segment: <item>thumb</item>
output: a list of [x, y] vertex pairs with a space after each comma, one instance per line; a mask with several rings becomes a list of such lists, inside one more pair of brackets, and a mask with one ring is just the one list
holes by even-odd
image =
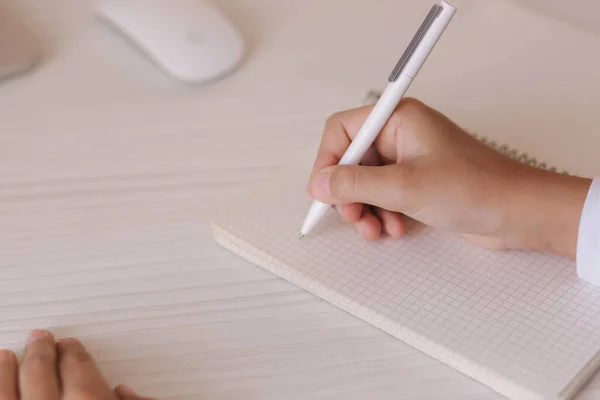
[[394, 211], [401, 212], [407, 202], [407, 193], [405, 189], [410, 176], [406, 167], [398, 164], [382, 166], [338, 165], [325, 168], [313, 176], [309, 185], [309, 192], [315, 199], [328, 204], [339, 204], [362, 203]]
[[120, 400], [155, 400], [150, 398], [137, 395], [134, 390], [127, 386], [123, 385], [120, 385], [115, 388], [115, 392], [117, 396], [118, 396]]

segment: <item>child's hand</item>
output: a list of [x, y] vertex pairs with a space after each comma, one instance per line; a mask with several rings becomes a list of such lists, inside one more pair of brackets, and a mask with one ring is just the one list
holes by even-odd
[[390, 118], [360, 166], [336, 166], [339, 160], [371, 111], [371, 107], [364, 107], [335, 114], [328, 120], [308, 188], [309, 193], [316, 199], [336, 206], [345, 220], [355, 224], [360, 233], [368, 240], [376, 240], [383, 232], [396, 237], [402, 237], [404, 229], [402, 214], [437, 228], [463, 234], [475, 243], [488, 248], [501, 249], [514, 248], [540, 250], [575, 257], [579, 218], [591, 180], [584, 179], [536, 169], [504, 156], [474, 138], [443, 115], [414, 99], [404, 99]]

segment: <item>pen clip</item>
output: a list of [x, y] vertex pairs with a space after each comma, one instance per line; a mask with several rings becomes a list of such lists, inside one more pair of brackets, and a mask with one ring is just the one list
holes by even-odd
[[412, 55], [432, 24], [435, 19], [439, 16], [443, 9], [444, 8], [436, 3], [431, 9], [428, 14], [398, 62], [388, 78], [388, 82], [395, 82]]

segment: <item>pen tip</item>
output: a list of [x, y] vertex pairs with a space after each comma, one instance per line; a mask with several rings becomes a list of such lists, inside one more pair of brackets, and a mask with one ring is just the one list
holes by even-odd
[[305, 235], [302, 233], [300, 235], [300, 239], [302, 239]]

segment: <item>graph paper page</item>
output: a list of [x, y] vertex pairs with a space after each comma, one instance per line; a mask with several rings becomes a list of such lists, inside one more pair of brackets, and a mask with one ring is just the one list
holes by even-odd
[[299, 240], [299, 230], [312, 201], [305, 192], [308, 175], [300, 170], [280, 175], [237, 204], [226, 209], [213, 220], [213, 232], [218, 243], [250, 261], [330, 302], [513, 399], [570, 399], [597, 367], [600, 338], [600, 290], [577, 279], [574, 262], [566, 259], [537, 253], [489, 251], [475, 247], [458, 236], [415, 224], [411, 225], [406, 236], [401, 239], [384, 238], [376, 242], [365, 242], [352, 226], [344, 223], [333, 210], [308, 237]]

